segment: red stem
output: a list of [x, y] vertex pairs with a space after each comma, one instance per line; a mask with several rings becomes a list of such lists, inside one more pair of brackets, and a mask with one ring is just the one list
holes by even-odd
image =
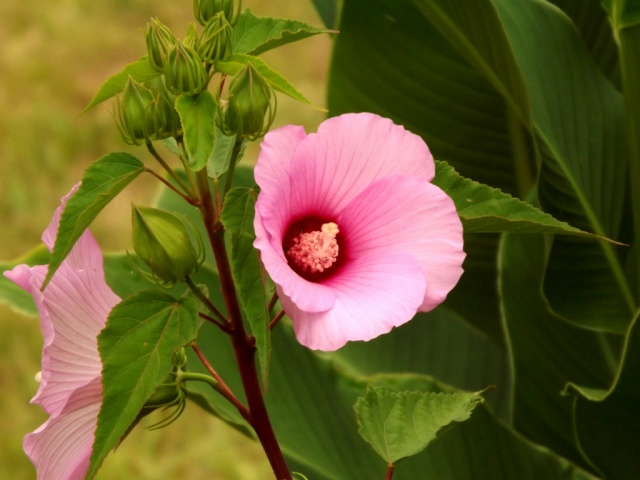
[[191, 344], [192, 348], [205, 367], [218, 383], [217, 391], [236, 407], [239, 412], [246, 421], [251, 424], [251, 415], [246, 406], [239, 401], [235, 395], [224, 381], [215, 370], [204, 355], [203, 353], [196, 344]]
[[393, 473], [394, 471], [394, 465], [392, 464], [388, 464], [385, 480], [392, 480]]
[[231, 337], [237, 363], [249, 407], [251, 419], [250, 423], [257, 435], [267, 456], [277, 480], [293, 480], [274, 433], [264, 402], [255, 364], [255, 343], [254, 338], [248, 335], [245, 330], [236, 291], [226, 250], [222, 225], [217, 222], [206, 171], [203, 169], [197, 173], [198, 185], [203, 202], [201, 208], [202, 217], [207, 230], [216, 262], [221, 283], [221, 288], [226, 308], [233, 332]]

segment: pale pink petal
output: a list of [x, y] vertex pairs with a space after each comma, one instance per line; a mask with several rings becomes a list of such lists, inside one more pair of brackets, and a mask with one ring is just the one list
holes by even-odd
[[262, 222], [266, 222], [268, 231], [273, 232], [283, 232], [287, 227], [290, 220], [289, 216], [290, 186], [290, 171], [293, 154], [300, 142], [306, 138], [306, 134], [303, 128], [299, 126], [287, 126], [268, 132], [261, 144], [261, 149], [254, 172], [256, 182], [264, 193], [257, 202], [256, 209]]
[[369, 256], [379, 252], [393, 251], [410, 254], [421, 268], [426, 280], [426, 291], [419, 310], [429, 311], [443, 301], [462, 275], [462, 263], [465, 257], [463, 250], [462, 226], [453, 201], [441, 189], [419, 178], [403, 176], [390, 176], [372, 184], [352, 201], [343, 212], [338, 222], [339, 227], [348, 240], [349, 254], [355, 256], [364, 255]]
[[[47, 270], [45, 266], [30, 267], [20, 266], [4, 274], [34, 296], [39, 313], [44, 342], [42, 358], [42, 380], [38, 391], [32, 402], [41, 405], [45, 411], [51, 415], [57, 415], [63, 407], [71, 393], [100, 375], [102, 367], [97, 347], [97, 336], [104, 326], [110, 311], [120, 300], [107, 286], [101, 273], [97, 274], [95, 269], [76, 270], [64, 262], [44, 292], [39, 291]], [[84, 236], [90, 236], [90, 232], [85, 232]]]
[[317, 134], [311, 134], [299, 144], [294, 153], [291, 168], [291, 203], [288, 208], [291, 217], [314, 213], [326, 218], [337, 215], [357, 195], [371, 183], [388, 175], [398, 174], [414, 176], [429, 181], [434, 177], [435, 167], [431, 153], [421, 138], [389, 120], [369, 113], [343, 115], [329, 119], [321, 124]]
[[369, 340], [390, 331], [393, 327], [401, 325], [412, 319], [421, 303], [425, 286], [424, 276], [418, 264], [409, 255], [385, 252], [367, 257], [361, 257], [346, 264], [337, 275], [327, 280], [326, 284], [335, 290], [338, 295], [335, 304], [329, 311], [312, 313], [305, 311], [280, 291], [280, 300], [287, 315], [292, 319], [296, 337], [300, 343], [312, 349], [331, 351], [340, 348], [348, 341]]
[[97, 419], [102, 400], [102, 387], [100, 378], [95, 378], [93, 381], [77, 390], [73, 393], [58, 416], [53, 416], [49, 419], [35, 431], [25, 436], [23, 444], [24, 449], [36, 468], [39, 480], [82, 480], [87, 472], [97, 423]]

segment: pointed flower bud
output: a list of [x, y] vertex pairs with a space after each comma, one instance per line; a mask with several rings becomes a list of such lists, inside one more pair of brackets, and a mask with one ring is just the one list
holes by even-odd
[[151, 66], [156, 70], [160, 72], [164, 71], [167, 55], [178, 42], [169, 29], [156, 18], [153, 18], [147, 25], [147, 29], [145, 33], [145, 37], [148, 51], [148, 59]]
[[118, 98], [116, 114], [116, 120], [121, 133], [124, 139], [128, 144], [139, 145], [150, 140], [154, 132], [154, 122], [152, 110], [150, 106], [154, 99], [153, 92], [141, 84], [135, 82], [130, 75], [122, 93]]
[[199, 37], [198, 30], [195, 23], [191, 22], [187, 30], [185, 37], [182, 41], [182, 44], [196, 52], [198, 51], [200, 42]]
[[265, 135], [272, 123], [275, 115], [275, 108], [272, 104], [272, 99], [275, 103], [275, 97], [268, 83], [250, 63], [232, 79], [229, 89], [230, 94], [224, 118], [224, 127], [225, 133], [230, 135], [235, 134], [254, 140]]
[[164, 72], [166, 85], [167, 89], [173, 94], [178, 95], [185, 93], [192, 95], [196, 95], [202, 92], [206, 86], [208, 81], [208, 77], [205, 71], [201, 60], [196, 52], [191, 48], [180, 43], [178, 43], [168, 54]]
[[187, 275], [195, 274], [204, 258], [201, 244], [197, 252], [182, 220], [174, 214], [161, 210], [153, 208], [138, 207], [134, 205], [132, 209], [133, 233], [133, 243], [134, 249], [137, 254], [151, 270], [155, 277], [169, 285], [185, 279]]
[[232, 43], [232, 29], [223, 12], [219, 12], [208, 21], [205, 27], [202, 35], [198, 52], [203, 60], [210, 64], [212, 64], [219, 60], [225, 60], [231, 54], [233, 46]]
[[179, 117], [163, 85], [159, 83], [161, 88], [148, 88], [137, 82], [130, 76], [121, 95], [118, 96], [116, 107], [116, 122], [125, 142], [132, 145], [136, 145], [176, 135], [180, 128]]
[[[205, 26], [210, 19], [220, 12], [223, 12], [225, 16], [231, 24], [235, 23], [234, 13], [235, 7], [235, 0], [194, 0], [194, 14], [196, 18], [201, 25]], [[239, 12], [240, 8], [237, 9]]]

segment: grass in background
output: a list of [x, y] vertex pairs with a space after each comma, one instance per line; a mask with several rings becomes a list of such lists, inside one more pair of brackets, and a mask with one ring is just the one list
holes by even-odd
[[[125, 150], [148, 162], [145, 148], [131, 148], [123, 143], [112, 118], [112, 101], [78, 116], [105, 79], [145, 54], [144, 29], [149, 17], [156, 16], [181, 37], [192, 19], [192, 1], [113, 0], [109, 2], [88, 2], [84, 0], [33, 0], [29, 2], [0, 2], [0, 153], [2, 164], [0, 207], [0, 259], [13, 259], [36, 245], [60, 199], [81, 177], [89, 163], [110, 151]], [[190, 404], [181, 419], [165, 429], [150, 431], [138, 427], [108, 459], [98, 478], [254, 480], [272, 478], [260, 446]], [[36, 478], [33, 468], [21, 449], [22, 437], [47, 419], [39, 407], [27, 404], [38, 388], [33, 376], [40, 368], [41, 338], [37, 319], [15, 313], [0, 305], [0, 446], [0, 477], [15, 480]], [[264, 55], [265, 60], [288, 78], [314, 104], [323, 106], [330, 42], [329, 37], [315, 37]], [[143, 175], [100, 215], [91, 228], [104, 250], [130, 249], [130, 220], [126, 212], [131, 202], [150, 204], [157, 184]], [[320, 27], [321, 23], [309, 1], [246, 0], [242, 3], [258, 15], [298, 19]], [[279, 95], [276, 125], [292, 123], [305, 125], [308, 131], [314, 131], [324, 114]], [[244, 161], [255, 161], [256, 147], [249, 149]]]

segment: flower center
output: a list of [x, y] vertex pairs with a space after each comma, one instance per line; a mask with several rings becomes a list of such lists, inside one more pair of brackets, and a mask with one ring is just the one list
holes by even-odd
[[322, 225], [320, 231], [302, 232], [293, 238], [293, 245], [288, 249], [286, 253], [289, 259], [298, 267], [305, 272], [312, 272], [310, 273], [323, 272], [329, 268], [337, 261], [339, 252], [339, 245], [336, 237], [339, 232], [337, 224], [330, 222]]

